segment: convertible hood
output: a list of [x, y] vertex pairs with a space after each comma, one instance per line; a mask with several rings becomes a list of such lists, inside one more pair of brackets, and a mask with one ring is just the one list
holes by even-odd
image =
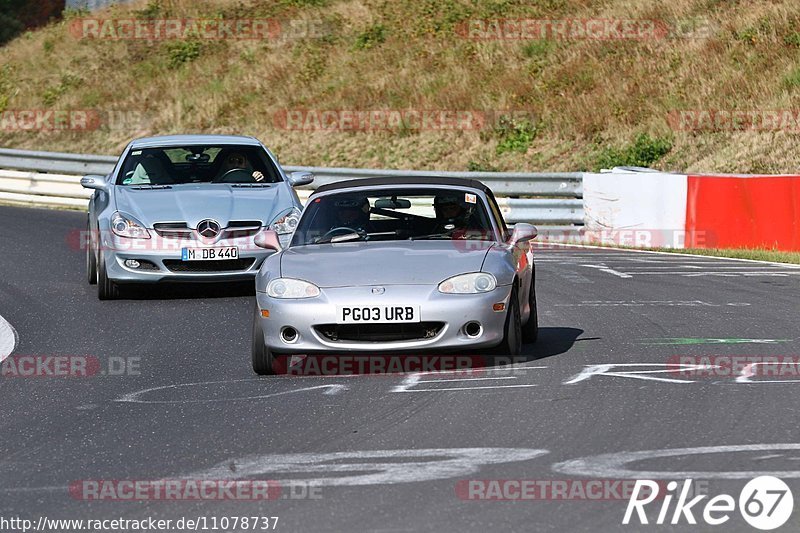
[[186, 221], [190, 228], [196, 227], [199, 221], [209, 218], [215, 220], [225, 227], [230, 220], [259, 220], [268, 225], [284, 209], [293, 204], [290, 192], [283, 184], [279, 183], [267, 188], [240, 188], [225, 184], [194, 184], [178, 185], [168, 189], [135, 189], [131, 187], [115, 187], [115, 196], [117, 209], [136, 217], [148, 228], [152, 228], [154, 223], [168, 221]]
[[493, 243], [477, 241], [413, 241], [341, 243], [292, 247], [283, 252], [281, 259], [281, 276], [306, 280], [320, 287], [331, 287], [369, 285], [436, 284], [452, 276], [464, 273], [480, 271], [484, 259]]

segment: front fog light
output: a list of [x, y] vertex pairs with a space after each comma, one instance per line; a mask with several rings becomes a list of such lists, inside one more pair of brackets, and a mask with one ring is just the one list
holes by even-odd
[[135, 269], [139, 268], [141, 266], [139, 262], [140, 261], [138, 261], [134, 259], [128, 259], [124, 261], [125, 266]]

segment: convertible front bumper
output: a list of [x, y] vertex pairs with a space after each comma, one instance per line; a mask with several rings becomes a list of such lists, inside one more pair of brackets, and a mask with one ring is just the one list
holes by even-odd
[[[261, 321], [265, 345], [275, 353], [298, 354], [329, 352], [368, 352], [434, 350], [467, 350], [497, 346], [502, 341], [511, 285], [499, 286], [492, 291], [480, 294], [442, 294], [434, 287], [427, 285], [388, 285], [381, 294], [373, 293], [371, 286], [336, 288], [322, 288], [320, 296], [304, 299], [276, 299], [258, 291], [256, 295], [259, 312], [255, 320]], [[343, 307], [371, 308], [377, 306], [419, 308], [419, 322], [387, 323], [341, 323], [339, 309]], [[503, 304], [503, 310], [497, 310], [498, 304]]]

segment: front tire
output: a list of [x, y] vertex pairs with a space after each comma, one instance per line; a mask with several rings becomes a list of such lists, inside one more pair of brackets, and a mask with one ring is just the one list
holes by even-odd
[[98, 297], [99, 300], [111, 300], [119, 298], [119, 289], [116, 283], [107, 277], [104, 258], [101, 253], [97, 265], [97, 275]]
[[94, 251], [94, 244], [92, 236], [91, 226], [87, 224], [87, 234], [88, 236], [86, 244], [86, 270], [88, 283], [91, 285], [96, 285], [98, 281], [97, 262], [97, 258]]
[[274, 363], [275, 357], [269, 348], [265, 345], [264, 340], [263, 331], [261, 325], [261, 319], [256, 306], [256, 311], [254, 315], [252, 333], [252, 367], [254, 372], [259, 375], [271, 375], [275, 374]]
[[514, 287], [509, 298], [509, 304], [505, 323], [503, 340], [496, 349], [496, 355], [516, 356], [520, 354], [522, 350], [522, 334], [521, 319], [516, 287]]
[[529, 300], [530, 314], [528, 320], [522, 329], [522, 338], [524, 342], [529, 343], [537, 342], [539, 330], [538, 319], [538, 315], [536, 293], [534, 283], [535, 280], [532, 279], [529, 294]]

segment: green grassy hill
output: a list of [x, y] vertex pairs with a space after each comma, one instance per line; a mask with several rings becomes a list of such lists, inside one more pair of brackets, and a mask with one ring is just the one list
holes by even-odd
[[[796, 146], [800, 125], [800, 3], [788, 1], [684, 0], [653, 2], [642, 0], [417, 0], [277, 0], [269, 2], [164, 0], [126, 4], [95, 13], [66, 13], [64, 19], [14, 39], [0, 50], [0, 146], [116, 154], [131, 137], [184, 132], [245, 133], [261, 138], [287, 164], [463, 170], [579, 170], [634, 163], [675, 170], [756, 172], [796, 172], [800, 158]], [[154, 20], [187, 18], [235, 20], [268, 19], [274, 22], [269, 38], [212, 40], [193, 37], [167, 40], [80, 39], [81, 17]], [[306, 126], [331, 109], [348, 113], [377, 111], [470, 113], [485, 120], [479, 128], [417, 129], [413, 123], [378, 131], [300, 131], [283, 126], [300, 112]], [[550, 35], [536, 39], [491, 39], [497, 29], [479, 23], [499, 19], [566, 21], [607, 20], [633, 21], [639, 27], [653, 21], [656, 29], [633, 38], [591, 39], [581, 35]], [[89, 110], [98, 127], [85, 131], [21, 131], [13, 124], [24, 110]], [[758, 128], [723, 121], [731, 110], [756, 119]], [[786, 110], [776, 123], [768, 114]]]

